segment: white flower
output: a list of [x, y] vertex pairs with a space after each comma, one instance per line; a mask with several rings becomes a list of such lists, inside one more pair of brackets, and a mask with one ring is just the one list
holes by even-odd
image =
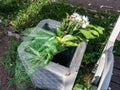
[[88, 17], [86, 16], [82, 16], [83, 21], [88, 22]]
[[79, 22], [82, 28], [86, 28], [89, 23], [88, 17], [83, 15], [84, 16], [77, 14], [79, 13], [74, 13], [70, 16], [70, 20], [74, 21], [78, 21], [78, 24]]
[[88, 25], [89, 25], [89, 21], [85, 23], [87, 24]]
[[70, 17], [71, 20], [74, 21], [82, 21], [82, 16], [77, 13], [73, 13]]
[[70, 19], [73, 21], [82, 19], [81, 18], [81, 16], [77, 13], [73, 13], [70, 17]]
[[89, 21], [87, 16], [82, 16], [82, 20], [83, 24], [82, 22], [82, 28], [86, 28], [87, 26], [88, 24], [89, 26]]
[[87, 26], [88, 24], [89, 26], [89, 22], [84, 23], [82, 24], [82, 28], [86, 28]]
[[82, 27], [82, 28], [86, 28], [87, 24], [83, 24]]
[[75, 20], [82, 21], [82, 16], [79, 16], [75, 18]]
[[77, 13], [73, 13], [73, 16], [77, 17], [81, 16]]

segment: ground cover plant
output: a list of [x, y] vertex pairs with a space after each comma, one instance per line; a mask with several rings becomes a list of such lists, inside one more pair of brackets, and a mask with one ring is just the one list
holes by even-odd
[[[85, 15], [89, 17], [90, 21], [92, 24], [101, 26], [105, 28], [104, 34], [98, 38], [93, 40], [90, 40], [88, 43], [87, 47], [80, 70], [73, 89], [75, 90], [79, 90], [90, 89], [89, 82], [92, 77], [92, 72], [91, 74], [92, 67], [98, 59], [100, 56], [108, 38], [113, 28], [119, 14], [119, 13], [114, 11], [108, 10], [100, 10], [100, 9], [95, 11], [86, 9], [79, 6], [75, 6], [61, 2], [57, 3], [53, 3], [48, 0], [21, 0], [23, 1], [15, 0], [4, 0], [0, 1], [0, 20], [2, 20], [2, 28], [4, 28], [4, 32], [7, 32], [8, 29], [5, 27], [9, 27], [7, 26], [13, 27], [12, 32], [15, 32], [20, 34], [27, 28], [33, 27], [33, 26], [37, 25], [40, 20], [49, 18], [54, 19], [60, 21], [66, 16], [66, 13], [71, 14], [74, 12], [77, 12], [81, 14], [81, 15]], [[24, 68], [21, 63], [17, 55], [17, 47], [21, 41], [14, 38], [10, 38], [8, 46], [10, 47], [6, 53], [6, 57], [4, 61], [4, 64], [9, 73], [9, 81], [8, 85], [15, 84], [18, 89], [19, 90], [27, 90], [27, 87], [32, 84], [31, 83], [28, 77], [21, 77], [22, 75], [27, 76], [26, 73], [24, 73]], [[120, 42], [116, 42], [114, 52], [115, 50], [115, 55], [116, 55], [120, 56], [119, 46]], [[23, 73], [20, 73], [21, 70]]]

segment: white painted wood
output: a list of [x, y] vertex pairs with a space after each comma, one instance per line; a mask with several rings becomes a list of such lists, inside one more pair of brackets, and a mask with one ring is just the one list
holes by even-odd
[[95, 73], [94, 78], [93, 78], [91, 83], [94, 83], [92, 84], [97, 85], [99, 81], [103, 71], [105, 65], [106, 53], [105, 51], [101, 56], [99, 60], [98, 67]]
[[[110, 45], [114, 46], [114, 43], [120, 31], [120, 15], [113, 30], [108, 41], [110, 41], [107, 43], [112, 42], [114, 42]], [[107, 45], [107, 48], [110, 48], [112, 46]]]
[[[114, 44], [117, 37], [120, 31], [120, 15], [115, 26], [110, 36], [106, 45], [100, 58], [97, 63], [98, 67], [95, 73], [95, 76], [93, 78], [92, 83], [96, 85], [98, 84], [98, 86], [97, 90], [107, 90], [109, 84], [112, 74], [114, 60], [113, 51], [112, 53], [114, 45]], [[100, 83], [99, 81], [100, 79]], [[102, 57], [104, 58], [101, 58]]]
[[120, 41], [120, 31], [118, 37], [117, 35], [117, 40]]
[[110, 81], [112, 76], [113, 68], [114, 60], [114, 56], [112, 52], [108, 50], [106, 54], [106, 57], [105, 62], [106, 60], [105, 65], [101, 79], [97, 90], [107, 90], [109, 86]]
[[[106, 49], [112, 47], [110, 46], [114, 46], [115, 41], [120, 32], [120, 16], [119, 16], [115, 26], [112, 32], [111, 33], [111, 34], [105, 47], [103, 51], [103, 54]], [[100, 61], [98, 60], [97, 64], [99, 64]], [[111, 43], [111, 44], [110, 45], [110, 43]]]

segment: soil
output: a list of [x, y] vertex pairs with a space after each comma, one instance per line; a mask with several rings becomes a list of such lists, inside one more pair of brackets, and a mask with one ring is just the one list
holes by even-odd
[[[8, 35], [8, 31], [12, 31], [11, 32], [15, 29], [13, 27], [8, 25], [9, 26], [4, 26], [4, 28], [2, 24], [0, 24], [0, 90], [17, 90], [16, 87], [17, 86], [8, 86], [8, 80], [9, 76], [6, 69], [5, 68], [3, 62], [4, 59], [5, 61], [5, 53], [8, 49], [9, 48], [8, 44], [8, 40], [9, 41], [11, 37], [9, 36]], [[36, 90], [32, 85], [26, 90]], [[18, 40], [17, 37], [16, 40]]]
[[102, 8], [109, 9], [116, 10], [120, 12], [120, 7], [119, 3], [120, 5], [120, 0], [66, 0], [69, 2], [80, 5], [81, 6], [93, 9], [98, 8]]
[[16, 90], [15, 87], [16, 86], [10, 87], [9, 88], [7, 84], [8, 82], [8, 76], [9, 78], [7, 71], [6, 71], [4, 66], [2, 62], [2, 60], [4, 60], [6, 50], [8, 49], [8, 43], [7, 43], [9, 39], [10, 38], [6, 36], [8, 35], [4, 34], [7, 32], [3, 32], [6, 30], [3, 29], [1, 25], [0, 26], [0, 90]]

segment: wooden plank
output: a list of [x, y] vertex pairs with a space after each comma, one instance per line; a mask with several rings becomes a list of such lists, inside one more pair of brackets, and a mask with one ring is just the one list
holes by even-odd
[[120, 87], [120, 76], [117, 76], [113, 75], [111, 79], [112, 82], [119, 84]]
[[99, 83], [98, 88], [98, 90], [107, 90], [108, 85], [109, 85], [112, 74], [114, 59], [112, 51], [113, 52], [114, 43], [120, 31], [120, 26], [119, 28], [120, 24], [120, 15], [113, 30], [108, 40], [107, 44], [106, 44], [102, 54], [101, 57], [103, 56], [103, 59], [99, 59], [97, 63], [98, 65], [98, 66], [92, 81], [93, 84], [96, 85]]
[[98, 66], [95, 74], [94, 77], [91, 82], [93, 85], [98, 85], [100, 79], [102, 75], [105, 64], [106, 59], [105, 61], [106, 55], [105, 51], [103, 54], [102, 52], [102, 54], [99, 61], [99, 65]]
[[120, 90], [120, 65], [119, 67], [120, 61], [120, 57], [115, 57], [114, 64], [113, 74], [111, 79], [110, 86], [108, 86], [112, 89], [110, 90]]
[[120, 78], [120, 70], [115, 68], [113, 70], [113, 75], [115, 76], [119, 76]]
[[112, 47], [114, 47], [114, 42], [115, 42], [118, 35], [120, 31], [120, 26], [119, 28], [120, 24], [120, 16], [119, 16], [114, 28], [113, 31], [112, 31], [107, 43], [103, 51], [104, 51]]
[[120, 69], [120, 57], [115, 57], [115, 61], [114, 66], [115, 68]]
[[[105, 67], [104, 67], [103, 74], [102, 74], [102, 77], [101, 76], [100, 83], [99, 82], [98, 89], [97, 90], [107, 90], [109, 86], [109, 84], [112, 76], [112, 71], [113, 71], [113, 63], [114, 63], [113, 53], [112, 52], [109, 52], [109, 49], [108, 52], [106, 53], [106, 56], [107, 58], [105, 59], [107, 61], [105, 62]], [[111, 51], [111, 50], [110, 51]]]
[[111, 82], [110, 85], [111, 90], [120, 90], [120, 85], [117, 84], [113, 82]]
[[[104, 69], [102, 70], [103, 72], [102, 76], [100, 80], [100, 82], [98, 86], [98, 90], [107, 90], [108, 87], [111, 79], [111, 76], [112, 76], [112, 81], [113, 80], [115, 80], [115, 84], [116, 83], [120, 84], [120, 79], [119, 79], [115, 76], [113, 74], [113, 77], [112, 74], [113, 70], [114, 58], [112, 51], [113, 51], [114, 43], [120, 31], [120, 26], [119, 28], [120, 24], [120, 15], [113, 30], [108, 40], [107, 44], [106, 44], [104, 49], [103, 52], [103, 54], [106, 50], [108, 52], [106, 53], [105, 54], [106, 58], [104, 59], [105, 61]], [[98, 75], [97, 75], [98, 77], [99, 73], [98, 71]], [[97, 70], [99, 71], [99, 69]], [[96, 76], [96, 73], [95, 74]]]

